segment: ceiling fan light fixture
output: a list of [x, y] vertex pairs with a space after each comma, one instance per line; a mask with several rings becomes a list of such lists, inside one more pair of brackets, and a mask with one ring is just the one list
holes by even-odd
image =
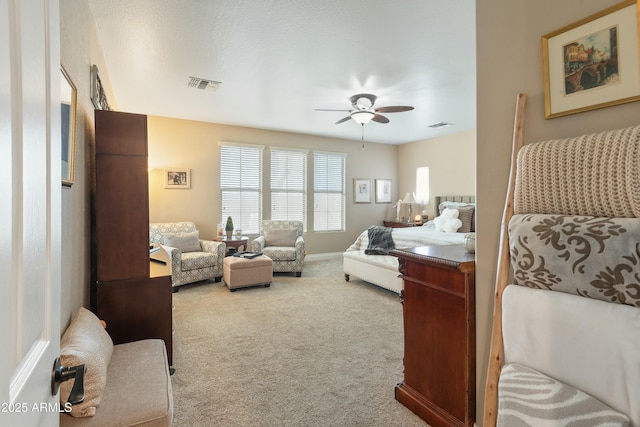
[[350, 114], [351, 118], [358, 123], [362, 125], [363, 125], [371, 121], [375, 115], [376, 114], [370, 111], [355, 111]]
[[373, 102], [369, 97], [361, 96], [355, 101], [355, 104], [358, 109], [363, 111], [368, 109], [372, 107], [373, 103]]

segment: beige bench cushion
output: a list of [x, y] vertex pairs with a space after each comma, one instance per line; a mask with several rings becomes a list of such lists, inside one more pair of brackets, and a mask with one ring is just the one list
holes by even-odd
[[168, 369], [168, 361], [164, 341], [157, 339], [148, 339], [114, 346], [113, 353], [107, 373], [107, 381], [102, 400], [97, 409], [94, 417], [76, 418], [62, 414], [60, 418], [60, 426], [67, 426], [124, 427], [129, 426], [170, 426], [173, 418], [173, 401], [170, 375]]

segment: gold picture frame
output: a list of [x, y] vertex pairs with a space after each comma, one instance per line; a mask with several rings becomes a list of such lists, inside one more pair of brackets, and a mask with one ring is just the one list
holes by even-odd
[[640, 50], [639, 30], [640, 14], [636, 0], [627, 0], [546, 35], [542, 36], [542, 44], [545, 108], [545, 118], [549, 119], [640, 100], [640, 68], [639, 64]]
[[61, 66], [60, 92], [61, 114], [61, 181], [63, 186], [70, 187], [74, 184], [75, 166], [76, 127], [77, 93], [77, 89], [65, 69]]

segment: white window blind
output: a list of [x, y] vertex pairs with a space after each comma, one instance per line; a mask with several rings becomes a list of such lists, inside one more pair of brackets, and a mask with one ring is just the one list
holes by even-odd
[[416, 190], [415, 197], [417, 202], [421, 204], [429, 204], [429, 167], [417, 167], [416, 170]]
[[235, 229], [240, 229], [247, 234], [258, 234], [262, 217], [262, 146], [235, 145], [220, 143], [220, 166], [221, 222], [225, 225], [228, 216], [232, 217]]
[[271, 148], [271, 182], [270, 186], [271, 196], [271, 220], [294, 220], [306, 222], [306, 176], [307, 154], [307, 150], [298, 150], [275, 148]]
[[314, 152], [314, 231], [344, 231], [345, 227], [345, 164], [346, 154], [342, 153]]

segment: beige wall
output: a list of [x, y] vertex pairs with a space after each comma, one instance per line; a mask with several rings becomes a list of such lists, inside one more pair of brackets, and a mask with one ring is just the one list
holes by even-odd
[[61, 48], [61, 62], [77, 89], [77, 109], [75, 166], [75, 181], [72, 187], [62, 187], [62, 250], [61, 329], [65, 329], [71, 317], [80, 306], [89, 307], [90, 263], [90, 218], [89, 214], [90, 170], [89, 166], [90, 150], [94, 140], [94, 108], [90, 99], [90, 64], [97, 64], [111, 104], [115, 106], [115, 100], [111, 91], [106, 67], [97, 39], [96, 30], [87, 3], [73, 0], [60, 0]]
[[493, 293], [500, 225], [508, 177], [515, 98], [518, 92], [527, 93], [529, 100], [526, 115], [526, 142], [569, 136], [638, 124], [640, 120], [640, 102], [596, 110], [549, 120], [544, 120], [544, 103], [541, 54], [541, 36], [618, 3], [620, 0], [540, 0], [535, 2], [523, 0], [477, 0], [477, 140], [477, 198], [478, 216], [476, 294], [477, 331], [478, 418], [481, 422], [484, 399], [484, 388], [493, 302]]
[[[360, 232], [372, 224], [381, 224], [392, 204], [375, 204], [372, 196], [372, 204], [353, 204], [353, 178], [368, 178], [372, 180], [380, 178], [393, 179], [393, 196], [397, 198], [397, 146], [371, 143], [365, 143], [363, 149], [362, 142], [256, 129], [177, 119], [150, 116], [148, 120], [150, 173], [149, 178], [150, 222], [194, 221], [203, 238], [215, 237], [216, 226], [220, 219], [219, 176], [219, 142], [253, 143], [265, 146], [263, 183], [269, 181], [268, 146], [302, 148], [315, 150], [342, 152], [347, 154], [346, 179], [346, 233], [314, 233], [309, 224], [305, 239], [307, 252], [311, 254], [344, 251], [355, 239]], [[191, 169], [192, 186], [190, 190], [164, 189], [163, 170], [170, 167]], [[312, 161], [310, 156], [308, 182], [308, 187], [312, 189]], [[308, 208], [313, 208], [313, 193], [308, 193]], [[264, 208], [263, 217], [268, 219], [268, 209]]]
[[413, 143], [399, 145], [398, 162], [400, 195], [416, 191], [416, 167], [429, 167], [429, 185], [430, 203], [422, 208], [426, 210], [430, 219], [435, 217], [435, 206], [433, 206], [433, 197], [439, 195], [475, 195], [476, 183], [476, 130], [471, 130]]

